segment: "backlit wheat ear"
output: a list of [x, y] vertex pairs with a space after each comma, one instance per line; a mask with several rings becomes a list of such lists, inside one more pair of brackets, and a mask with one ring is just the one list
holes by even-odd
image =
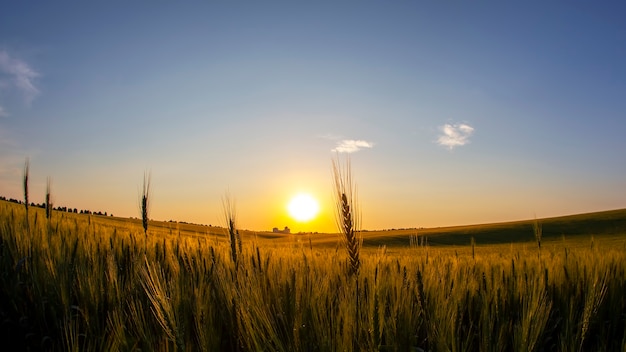
[[223, 207], [224, 215], [226, 221], [229, 238], [231, 249], [231, 256], [234, 263], [237, 264], [237, 255], [238, 247], [241, 248], [241, 240], [238, 231], [236, 227], [236, 211], [234, 202], [228, 192], [222, 199], [222, 203]]
[[23, 180], [24, 197], [25, 203], [26, 214], [28, 217], [29, 197], [28, 185], [29, 171], [29, 160], [30, 159], [26, 158], [24, 169]]
[[150, 173], [144, 173], [142, 192], [140, 203], [140, 209], [142, 217], [142, 223], [144, 231], [144, 234], [147, 238], [147, 234], [149, 219], [149, 204], [151, 176]]
[[51, 218], [52, 205], [51, 200], [51, 181], [50, 177], [47, 178], [46, 191], [45, 202], [46, 218], [49, 219]]
[[359, 229], [360, 221], [356, 206], [356, 192], [355, 187], [352, 181], [350, 163], [349, 159], [346, 160], [346, 164], [344, 169], [341, 168], [338, 159], [334, 159], [332, 164], [333, 170], [337, 211], [337, 224], [342, 236], [342, 241], [346, 247], [350, 263], [350, 270], [351, 274], [358, 274], [360, 266], [360, 260], [359, 256], [362, 243], [362, 238]]

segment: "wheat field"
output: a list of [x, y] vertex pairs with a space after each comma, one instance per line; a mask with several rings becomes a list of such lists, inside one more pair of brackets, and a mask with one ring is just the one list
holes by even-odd
[[604, 246], [600, 237], [584, 246], [570, 246], [568, 242], [545, 244], [540, 252], [533, 242], [494, 246], [432, 246], [416, 239], [403, 248], [372, 247], [362, 250], [358, 274], [353, 274], [350, 259], [341, 246], [319, 245], [306, 237], [280, 241], [242, 231], [237, 262], [233, 262], [227, 233], [216, 227], [193, 236], [177, 227], [156, 227], [144, 236], [141, 222], [96, 216], [55, 212], [47, 220], [44, 209], [29, 208], [28, 219], [23, 206], [2, 201], [0, 205], [0, 314], [2, 341], [17, 350], [51, 351], [431, 351], [623, 351], [626, 347], [626, 242]]

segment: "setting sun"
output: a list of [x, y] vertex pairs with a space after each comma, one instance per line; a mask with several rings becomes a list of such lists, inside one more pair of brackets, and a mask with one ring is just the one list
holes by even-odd
[[314, 218], [317, 214], [319, 210], [319, 206], [317, 201], [309, 194], [299, 194], [291, 199], [287, 207], [289, 213], [291, 217], [298, 221], [303, 222], [308, 221]]

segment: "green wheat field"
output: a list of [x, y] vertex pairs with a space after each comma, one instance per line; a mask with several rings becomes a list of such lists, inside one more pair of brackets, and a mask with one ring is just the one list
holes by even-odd
[[280, 234], [237, 231], [234, 221], [229, 228], [149, 221], [144, 228], [142, 219], [129, 219], [52, 211], [47, 217], [46, 210], [0, 200], [0, 302], [1, 342], [11, 350], [48, 351], [626, 351], [626, 210], [622, 210], [521, 222], [419, 230], [361, 231], [355, 259], [343, 234]]

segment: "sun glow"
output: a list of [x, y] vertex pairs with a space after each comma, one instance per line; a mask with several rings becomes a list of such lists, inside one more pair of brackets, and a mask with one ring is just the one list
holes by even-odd
[[319, 211], [319, 207], [318, 203], [311, 195], [307, 194], [299, 194], [292, 198], [287, 207], [287, 209], [291, 217], [298, 221], [303, 222], [311, 220], [316, 216]]

